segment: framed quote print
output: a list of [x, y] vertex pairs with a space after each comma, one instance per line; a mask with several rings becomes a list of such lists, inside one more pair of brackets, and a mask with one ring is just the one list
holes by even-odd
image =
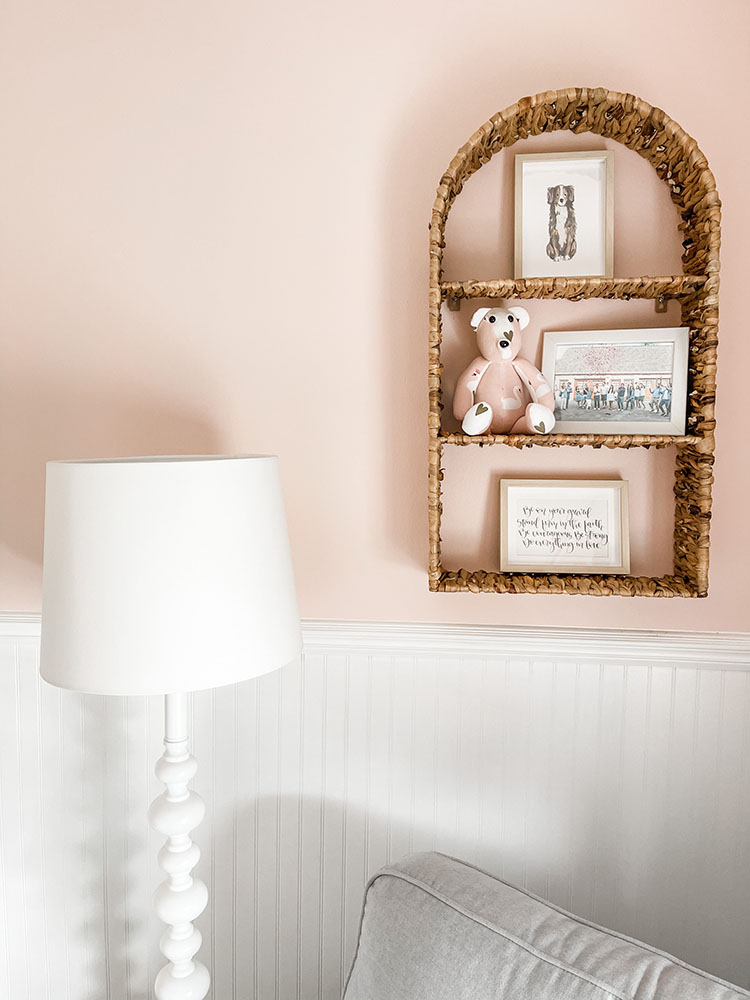
[[629, 574], [630, 568], [628, 501], [628, 483], [620, 480], [501, 480], [501, 571], [506, 572], [609, 574]]
[[584, 277], [613, 277], [613, 152], [602, 151], [560, 153], [518, 154], [515, 158], [515, 278], [571, 276]]

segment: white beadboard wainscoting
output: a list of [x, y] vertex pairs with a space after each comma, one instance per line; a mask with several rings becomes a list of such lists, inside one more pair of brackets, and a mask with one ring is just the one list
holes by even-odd
[[[198, 870], [209, 886], [210, 906], [198, 922], [205, 938], [201, 955], [213, 971], [213, 1000], [335, 1000], [353, 953], [364, 882], [380, 866], [411, 851], [435, 849], [469, 860], [588, 918], [638, 937], [744, 986], [750, 985], [750, 636], [306, 622], [304, 662], [244, 684], [193, 696], [193, 746], [200, 768], [194, 785], [207, 801], [207, 818], [194, 834], [204, 853]], [[154, 859], [161, 841], [146, 827], [146, 806], [160, 790], [152, 765], [161, 752], [161, 699], [82, 697], [39, 682], [37, 616], [3, 616], [0, 633], [0, 998], [19, 1000], [147, 1000], [160, 959], [150, 896], [160, 876]]]

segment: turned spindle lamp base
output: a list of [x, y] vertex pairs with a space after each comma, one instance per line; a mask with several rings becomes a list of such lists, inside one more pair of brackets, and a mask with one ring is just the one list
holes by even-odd
[[200, 851], [189, 834], [203, 820], [205, 809], [202, 799], [187, 787], [197, 771], [197, 763], [188, 751], [187, 718], [187, 694], [165, 694], [165, 726], [164, 753], [155, 766], [156, 775], [167, 788], [154, 800], [149, 811], [149, 821], [152, 827], [167, 838], [158, 855], [159, 864], [167, 877], [155, 892], [154, 903], [157, 916], [168, 925], [160, 940], [160, 950], [168, 962], [156, 976], [154, 992], [157, 1000], [204, 1000], [210, 986], [210, 976], [207, 968], [193, 958], [201, 946], [202, 935], [192, 923], [207, 906], [208, 894], [205, 884], [190, 874], [200, 858]]

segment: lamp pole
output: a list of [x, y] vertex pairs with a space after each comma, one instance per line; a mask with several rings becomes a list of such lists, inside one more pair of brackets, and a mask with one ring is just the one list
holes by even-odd
[[197, 763], [188, 750], [188, 695], [184, 693], [168, 693], [164, 700], [164, 753], [155, 766], [155, 773], [165, 786], [165, 791], [154, 800], [149, 811], [149, 821], [152, 827], [167, 838], [158, 855], [159, 865], [167, 876], [154, 893], [154, 903], [157, 916], [168, 925], [160, 940], [160, 950], [168, 962], [159, 972], [155, 981], [156, 1000], [204, 1000], [210, 985], [210, 977], [207, 967], [193, 958], [201, 947], [202, 935], [193, 922], [206, 908], [208, 895], [205, 883], [190, 874], [200, 858], [200, 851], [189, 834], [203, 820], [205, 809], [202, 798], [187, 787], [197, 771]]

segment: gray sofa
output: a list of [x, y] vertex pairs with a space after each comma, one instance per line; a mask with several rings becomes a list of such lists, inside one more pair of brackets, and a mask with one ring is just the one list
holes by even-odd
[[435, 853], [415, 854], [378, 872], [367, 887], [356, 954], [344, 992], [344, 1000], [613, 1000], [736, 1000], [750, 993], [696, 969], [654, 948], [590, 923], [460, 861]]

